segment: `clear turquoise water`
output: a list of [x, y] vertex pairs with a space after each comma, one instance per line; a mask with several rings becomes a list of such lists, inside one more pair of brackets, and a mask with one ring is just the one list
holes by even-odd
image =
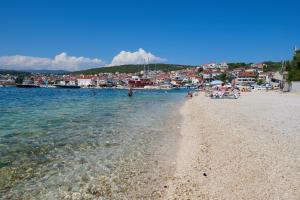
[[135, 91], [133, 98], [128, 98], [126, 90], [102, 89], [83, 89], [77, 90], [38, 88], [40, 89], [0, 88], [0, 198], [5, 199], [94, 199], [98, 198], [109, 199], [148, 199], [158, 198], [162, 185], [172, 171], [172, 163], [178, 138], [178, 129], [180, 125], [180, 118], [177, 109], [184, 97], [184, 93], [180, 91]]

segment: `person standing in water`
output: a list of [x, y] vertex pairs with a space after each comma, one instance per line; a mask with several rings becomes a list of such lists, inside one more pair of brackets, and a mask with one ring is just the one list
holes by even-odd
[[133, 96], [133, 91], [131, 86], [128, 91], [128, 95], [129, 97]]
[[189, 90], [186, 96], [187, 97], [193, 98], [191, 97], [193, 97], [193, 93]]

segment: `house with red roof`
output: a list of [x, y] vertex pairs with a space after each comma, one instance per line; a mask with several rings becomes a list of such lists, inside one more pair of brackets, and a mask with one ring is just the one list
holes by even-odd
[[267, 64], [263, 63], [255, 63], [257, 64], [252, 64], [251, 67], [252, 69], [256, 69], [259, 73], [262, 72], [263, 72], [264, 68], [268, 67], [267, 66]]
[[241, 72], [236, 79], [236, 81], [235, 82], [240, 85], [243, 85], [254, 84], [257, 78], [257, 73], [256, 73], [252, 71], [243, 71], [245, 72]]

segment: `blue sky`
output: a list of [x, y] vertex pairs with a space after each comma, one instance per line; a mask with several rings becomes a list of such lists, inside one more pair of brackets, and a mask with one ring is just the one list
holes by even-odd
[[[222, 1], [212, 0], [208, 1], [144, 0], [118, 1], [114, 0], [106, 1], [83, 1], [29, 0], [25, 1], [9, 0], [1, 0], [0, 5], [0, 61], [5, 64], [13, 56], [18, 55], [45, 58], [49, 58], [53, 64], [54, 57], [58, 55], [63, 59], [74, 59], [76, 63], [79, 56], [88, 59], [84, 64], [110, 64], [115, 57], [124, 49], [123, 57], [119, 55], [119, 59], [130, 56], [129, 52], [136, 52], [139, 57], [138, 48], [143, 48], [146, 54], [151, 53], [157, 61], [164, 60], [168, 63], [189, 64], [198, 64], [215, 61], [237, 62], [238, 61], [255, 62], [259, 61], [289, 59], [292, 54], [292, 49], [294, 45], [300, 46], [300, 15], [298, 11], [300, 1], [293, 0], [277, 1], [236, 1], [232, 0]], [[134, 57], [130, 61], [135, 62]], [[65, 52], [64, 57], [60, 55]]]

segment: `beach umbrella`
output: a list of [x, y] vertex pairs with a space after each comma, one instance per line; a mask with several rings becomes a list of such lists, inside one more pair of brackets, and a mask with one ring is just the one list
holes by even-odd
[[211, 82], [210, 85], [221, 85], [223, 82], [219, 80], [215, 80]]

